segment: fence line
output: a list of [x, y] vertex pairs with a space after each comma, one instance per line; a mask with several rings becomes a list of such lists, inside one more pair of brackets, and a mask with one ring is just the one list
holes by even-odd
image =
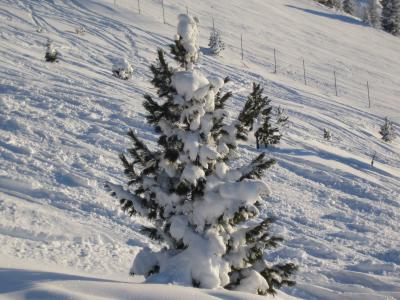
[[[308, 73], [306, 66], [305, 59], [303, 56], [302, 60], [303, 70], [303, 80], [305, 85], [310, 85], [309, 78], [314, 82], [324, 82], [315, 78], [313, 79]], [[278, 52], [276, 48], [273, 48], [273, 73], [277, 75], [278, 69]], [[241, 60], [243, 61], [245, 60], [244, 53], [244, 37], [242, 33], [240, 36], [240, 50]], [[333, 71], [334, 81], [334, 89], [335, 95], [339, 97], [338, 86], [338, 78], [336, 70]], [[162, 23], [167, 24], [165, 9], [164, 0], [160, 0], [160, 3], [162, 11]], [[371, 99], [371, 89], [369, 85], [369, 81], [367, 79], [367, 94], [368, 106], [370, 109], [372, 104]], [[280, 70], [285, 70], [289, 74], [294, 74], [297, 72], [292, 69], [288, 68], [284, 69], [281, 65]], [[138, 13], [142, 15], [141, 1], [137, 0], [137, 5]], [[212, 30], [215, 31], [215, 19], [212, 15]], [[281, 59], [279, 61], [283, 62], [290, 65], [293, 64]], [[189, 7], [185, 5], [186, 13], [189, 14]], [[362, 85], [362, 83], [353, 80], [352, 83]], [[294, 78], [289, 75], [289, 77], [296, 80], [296, 75]], [[327, 82], [325, 82], [328, 86], [332, 86]], [[317, 88], [321, 89], [320, 88], [317, 83]], [[285, 52], [278, 51], [283, 54]], [[114, 4], [117, 2], [114, 0]]]

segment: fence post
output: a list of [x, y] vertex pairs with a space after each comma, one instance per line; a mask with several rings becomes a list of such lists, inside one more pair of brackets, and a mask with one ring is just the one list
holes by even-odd
[[334, 69], [334, 78], [335, 88], [335, 92], [336, 96], [338, 96], [337, 83], [336, 72]]
[[304, 82], [306, 86], [307, 84], [306, 74], [305, 61], [303, 57], [303, 59], [303, 70]]
[[277, 63], [276, 54], [276, 50], [274, 47], [274, 72], [276, 75], [277, 71]]
[[212, 17], [212, 23], [213, 31], [215, 31], [215, 24], [214, 17]]
[[137, 0], [138, 6], [138, 11], [140, 15], [141, 13], [141, 11], [140, 0]]
[[243, 42], [242, 33], [241, 36], [241, 54], [242, 62], [244, 59], [243, 46]]
[[165, 0], [161, 0], [162, 6], [162, 11], [163, 19], [163, 23], [166, 24], [165, 17], [164, 1]]
[[369, 108], [371, 108], [371, 103], [370, 92], [369, 83], [367, 80], [367, 90], [368, 94]]
[[189, 15], [189, 10], [187, 5], [186, 8], [187, 15]]

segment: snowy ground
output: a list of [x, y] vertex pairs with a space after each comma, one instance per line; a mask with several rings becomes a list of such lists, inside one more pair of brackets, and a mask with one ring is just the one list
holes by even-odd
[[[153, 244], [136, 230], [143, 220], [129, 218], [118, 212], [116, 202], [102, 189], [105, 181], [124, 182], [117, 155], [128, 146], [124, 133], [134, 127], [152, 146], [156, 138], [144, 121], [141, 94], [151, 91], [148, 66], [155, 58], [157, 47], [166, 47], [175, 32], [176, 14], [187, 9], [200, 18], [202, 55], [200, 67], [210, 74], [232, 77], [228, 87], [235, 95], [229, 105], [234, 116], [245, 99], [253, 81], [262, 82], [274, 103], [288, 109], [291, 123], [282, 144], [268, 153], [279, 161], [265, 178], [274, 191], [266, 214], [276, 216], [278, 220], [275, 230], [286, 238], [285, 246], [270, 255], [271, 259], [292, 259], [300, 265], [296, 288], [284, 292], [305, 299], [400, 299], [400, 139], [390, 144], [380, 141], [378, 132], [384, 116], [390, 116], [400, 132], [400, 39], [363, 25], [356, 19], [336, 14], [308, 0], [241, 1], [237, 0], [165, 1], [167, 24], [162, 24], [160, 1], [150, 0], [142, 4], [142, 15], [137, 14], [136, 1], [118, 0], [115, 8], [112, 0], [72, 0], [68, 1], [0, 0], [0, 297], [15, 299], [67, 297], [90, 299], [101, 296], [124, 299], [133, 294], [151, 299], [152, 286], [126, 284], [141, 281], [127, 276], [132, 259], [140, 247]], [[207, 55], [207, 43], [212, 13], [217, 27], [222, 30], [227, 47], [221, 58]], [[212, 299], [251, 299], [255, 297], [189, 289], [156, 287], [167, 300], [175, 294], [194, 293]], [[111, 76], [113, 62], [124, 56], [134, 65], [132, 80], [122, 81]], [[59, 63], [44, 63], [45, 42], [49, 36], [63, 55]], [[251, 159], [255, 152], [252, 144], [241, 146], [237, 162]], [[322, 137], [323, 127], [332, 131], [334, 141], [326, 142]], [[245, 62], [240, 61], [240, 34], [244, 34]], [[338, 75], [339, 97], [334, 96], [333, 69]], [[273, 48], [277, 48], [278, 74], [273, 74]], [[366, 85], [367, 79], [371, 86], [372, 108], [368, 108]], [[303, 84], [302, 57], [306, 62], [308, 85]], [[82, 24], [86, 29], [86, 35], [77, 35], [74, 30]], [[374, 168], [369, 165], [374, 151], [378, 154]], [[42, 34], [36, 31], [40, 25], [43, 29]]]

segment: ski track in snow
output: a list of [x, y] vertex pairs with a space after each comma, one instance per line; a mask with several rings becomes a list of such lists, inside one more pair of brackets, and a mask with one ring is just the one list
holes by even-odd
[[[211, 5], [228, 47], [221, 57], [202, 55], [199, 67], [210, 74], [232, 78], [227, 87], [235, 95], [228, 105], [234, 117], [246, 98], [253, 81], [261, 82], [274, 104], [288, 110], [290, 125], [280, 146], [266, 151], [279, 162], [265, 177], [273, 191], [265, 214], [277, 217], [276, 232], [285, 237], [284, 246], [269, 254], [270, 259], [292, 259], [300, 265], [296, 288], [284, 292], [303, 299], [400, 299], [400, 243], [399, 226], [400, 204], [400, 138], [389, 144], [381, 141], [378, 132], [384, 116], [389, 115], [395, 122], [396, 130], [400, 131], [399, 87], [400, 69], [397, 58], [400, 51], [400, 41], [380, 31], [360, 25], [356, 19], [338, 15], [307, 0], [246, 1], [224, 1], [216, 3], [209, 1], [191, 3], [190, 11], [199, 16], [201, 23], [201, 45], [205, 50], [210, 28], [207, 24]], [[102, 188], [105, 181], [123, 182], [124, 178], [117, 155], [129, 146], [125, 133], [132, 127], [153, 147], [157, 138], [145, 121], [142, 99], [143, 93], [155, 93], [149, 82], [149, 64], [155, 60], [157, 47], [167, 48], [175, 31], [175, 17], [187, 4], [183, 0], [166, 6], [168, 25], [160, 23], [160, 8], [155, 0], [144, 4], [144, 15], [138, 15], [132, 1], [119, 0], [116, 8], [107, 0], [63, 1], [3, 0], [0, 4], [0, 242], [0, 272], [5, 264], [3, 257], [12, 257], [20, 261], [31, 260], [93, 274], [125, 276], [138, 247], [157, 246], [136, 231], [145, 220], [129, 218], [118, 211], [118, 205]], [[111, 75], [112, 62], [125, 56], [134, 66], [133, 78], [128, 81], [118, 80]], [[47, 38], [51, 38], [62, 56], [57, 64], [44, 63], [44, 48]], [[248, 144], [240, 147], [235, 164], [245, 163], [257, 154], [251, 139]], [[302, 84], [302, 70], [298, 59], [305, 56], [312, 58], [308, 69], [311, 74], [308, 87]], [[340, 97], [333, 97], [331, 71], [334, 67], [340, 77]], [[372, 80], [373, 108], [367, 108], [363, 83]], [[245, 33], [245, 63], [241, 63], [238, 41], [241, 32]], [[278, 47], [278, 74], [272, 74], [271, 50]], [[322, 128], [332, 131], [333, 141], [323, 141]], [[85, 26], [86, 35], [76, 35], [75, 28]], [[378, 154], [374, 168], [369, 165], [374, 151]], [[238, 14], [243, 15], [244, 24], [234, 16]], [[35, 31], [40, 25], [42, 33]]]

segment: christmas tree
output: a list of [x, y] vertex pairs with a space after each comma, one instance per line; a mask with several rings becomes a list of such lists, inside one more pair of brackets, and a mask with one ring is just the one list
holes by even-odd
[[269, 218], [262, 218], [263, 196], [268, 196], [270, 192], [267, 186], [261, 179], [262, 174], [275, 163], [264, 154], [257, 155], [248, 165], [237, 168], [229, 168], [230, 157], [237, 147], [237, 139], [249, 131], [250, 119], [245, 125], [241, 119], [227, 124], [228, 111], [223, 107], [232, 93], [222, 93], [222, 88], [228, 80], [214, 77], [207, 77], [194, 65], [198, 56], [198, 21], [187, 15], [179, 15], [178, 33], [170, 51], [180, 67], [174, 68], [167, 63], [163, 49], [158, 51], [158, 60], [151, 67], [153, 78], [151, 82], [157, 91], [158, 99], [145, 95], [144, 107], [147, 112], [147, 120], [159, 135], [157, 149], [151, 149], [132, 131], [128, 133], [133, 146], [120, 156], [128, 180], [127, 188], [110, 183], [106, 184], [112, 194], [119, 199], [122, 208], [126, 213], [147, 219], [153, 225], [142, 228], [142, 232], [160, 243], [160, 250], [142, 249], [135, 258], [131, 270], [131, 274], [144, 275], [148, 282], [163, 283], [173, 283], [204, 288], [215, 288], [220, 287], [260, 294], [275, 293], [282, 285], [294, 285], [290, 277], [297, 267], [291, 263], [272, 265], [264, 259], [265, 250], [277, 247], [282, 238], [270, 235], [269, 230], [273, 220]]
[[396, 135], [394, 127], [392, 122], [387, 118], [385, 118], [385, 123], [382, 125], [379, 133], [381, 134], [382, 138], [385, 142], [389, 142], [394, 140], [396, 137]]

